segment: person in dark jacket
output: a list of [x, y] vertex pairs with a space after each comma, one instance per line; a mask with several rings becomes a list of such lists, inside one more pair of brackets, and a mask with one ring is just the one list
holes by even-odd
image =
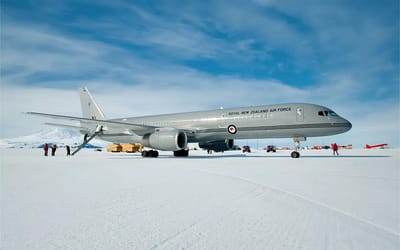
[[43, 147], [44, 151], [44, 156], [48, 156], [48, 150], [49, 148], [47, 143], [45, 143]]
[[72, 155], [70, 153], [70, 146], [68, 145], [66, 146], [67, 156], [68, 156]]
[[57, 145], [55, 144], [53, 144], [51, 150], [52, 148], [52, 156], [55, 156], [56, 148], [57, 150]]

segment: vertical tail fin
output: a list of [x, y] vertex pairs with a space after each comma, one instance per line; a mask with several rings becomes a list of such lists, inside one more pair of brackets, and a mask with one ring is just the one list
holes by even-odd
[[95, 120], [100, 119], [105, 119], [104, 113], [102, 111], [89, 91], [86, 87], [83, 87], [79, 89], [80, 98], [82, 109], [82, 114], [84, 118], [87, 118]]

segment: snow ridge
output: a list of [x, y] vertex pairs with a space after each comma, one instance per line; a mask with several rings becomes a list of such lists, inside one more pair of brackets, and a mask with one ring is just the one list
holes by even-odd
[[[36, 133], [30, 135], [4, 139], [0, 139], [0, 148], [35, 148], [39, 147], [45, 143], [54, 143], [62, 147], [67, 145], [76, 146], [82, 143], [83, 137], [78, 131], [66, 129], [56, 128], [49, 128], [40, 131]], [[99, 140], [95, 140], [92, 144], [97, 145], [102, 147], [106, 145], [104, 142]]]

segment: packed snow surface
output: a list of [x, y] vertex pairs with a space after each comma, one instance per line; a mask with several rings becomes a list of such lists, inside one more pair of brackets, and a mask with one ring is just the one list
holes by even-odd
[[1, 149], [1, 249], [8, 249], [400, 249], [399, 208], [400, 200], [399, 172], [400, 150], [342, 150], [340, 157], [331, 157], [331, 151], [302, 151], [302, 157], [298, 159], [289, 158], [290, 151], [271, 153], [260, 152], [243, 154], [239, 151], [208, 155], [203, 151], [191, 152], [190, 158], [173, 158], [169, 152], [161, 153], [160, 158], [143, 158], [138, 154], [98, 152], [91, 150], [84, 150], [74, 157], [66, 157], [63, 149], [54, 157], [44, 157], [40, 149]]

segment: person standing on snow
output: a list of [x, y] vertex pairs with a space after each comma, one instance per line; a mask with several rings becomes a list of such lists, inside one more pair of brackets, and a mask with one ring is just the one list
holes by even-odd
[[48, 150], [49, 148], [47, 143], [45, 143], [43, 147], [44, 151], [44, 156], [48, 156]]
[[332, 147], [333, 152], [333, 156], [335, 156], [335, 153], [338, 157], [339, 156], [338, 149], [338, 145], [335, 143], [331, 145]]
[[52, 147], [52, 156], [55, 156], [56, 148], [57, 150], [57, 145], [55, 144], [53, 144]]

